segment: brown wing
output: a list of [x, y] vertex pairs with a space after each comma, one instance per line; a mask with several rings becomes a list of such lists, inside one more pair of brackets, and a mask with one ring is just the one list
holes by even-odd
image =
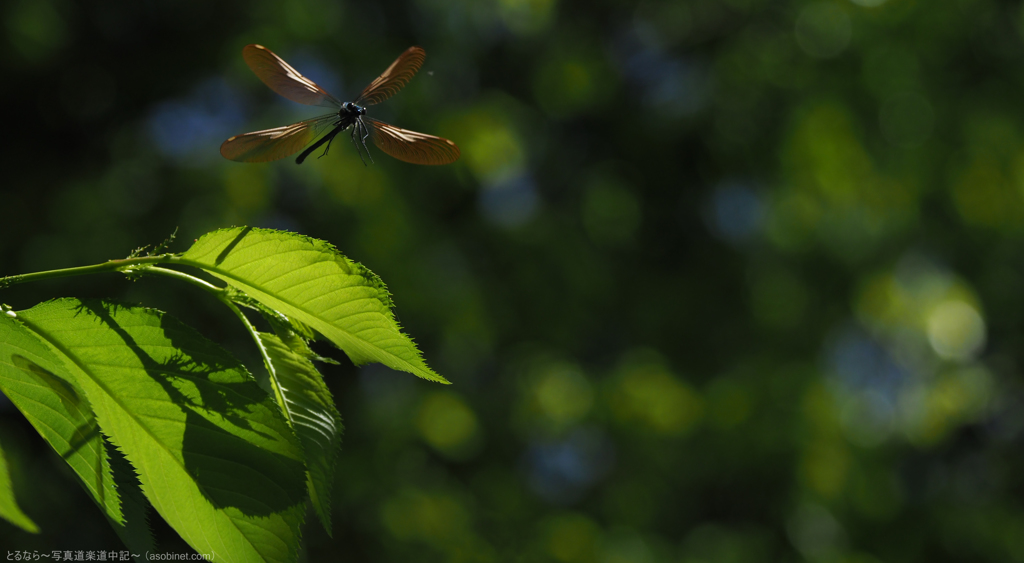
[[240, 162], [267, 162], [284, 158], [300, 150], [315, 138], [327, 127], [337, 120], [337, 114], [326, 115], [286, 126], [234, 136], [226, 140], [221, 147], [221, 154], [227, 159]]
[[260, 45], [250, 44], [243, 48], [243, 58], [255, 74], [272, 90], [285, 98], [302, 104], [336, 108], [340, 107], [341, 103], [329, 93], [301, 74], [283, 60], [268, 49]]
[[363, 121], [369, 124], [370, 133], [374, 144], [384, 152], [397, 159], [414, 164], [431, 165], [449, 164], [455, 162], [461, 156], [458, 148], [452, 141], [442, 138], [396, 127], [374, 119], [363, 116]]
[[382, 102], [395, 94], [409, 82], [422, 65], [425, 59], [425, 51], [420, 47], [412, 46], [403, 53], [377, 78], [367, 86], [354, 103], [358, 105], [373, 105]]

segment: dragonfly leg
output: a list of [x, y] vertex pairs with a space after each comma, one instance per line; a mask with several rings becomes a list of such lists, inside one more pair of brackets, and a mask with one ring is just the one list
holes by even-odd
[[371, 163], [373, 163], [372, 155], [369, 151], [366, 145], [366, 140], [369, 135], [368, 129], [362, 121], [363, 120], [359, 120], [359, 125], [362, 129], [364, 133], [361, 139], [363, 147], [367, 155], [370, 159]]
[[362, 152], [360, 151], [358, 143], [356, 141], [356, 133], [358, 130], [358, 120], [357, 122], [357, 126], [352, 128], [351, 139], [357, 150], [357, 154], [359, 155], [362, 162], [366, 167], [368, 165], [363, 157]]
[[322, 158], [322, 157], [327, 155], [332, 141], [333, 141], [334, 135], [331, 135], [330, 139], [328, 140], [324, 151], [318, 158]]

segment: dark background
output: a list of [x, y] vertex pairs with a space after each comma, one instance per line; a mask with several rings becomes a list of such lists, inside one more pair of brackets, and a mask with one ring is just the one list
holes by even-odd
[[[304, 535], [307, 561], [483, 561], [645, 563], [1024, 561], [1024, 398], [1020, 368], [1024, 306], [1024, 14], [1017, 2], [892, 0], [438, 0], [347, 2], [320, 0], [79, 2], [68, 0], [7, 0], [0, 8], [0, 107], [3, 113], [0, 194], [0, 275], [91, 264], [123, 256], [178, 229], [177, 252], [209, 229], [241, 224], [292, 230], [329, 241], [382, 276], [395, 297], [397, 315], [432, 367], [454, 383], [443, 387], [377, 366], [336, 365], [323, 367], [347, 426], [335, 486], [333, 540], [309, 512]], [[404, 164], [370, 147], [376, 163], [365, 168], [344, 134], [325, 158], [245, 165], [221, 159], [218, 145], [230, 135], [299, 121], [322, 112], [278, 98], [246, 68], [240, 52], [247, 43], [262, 43], [342, 100], [352, 99], [403, 50], [416, 43], [429, 53], [425, 66], [403, 92], [369, 112], [389, 123], [454, 139], [463, 152], [458, 164], [434, 168]], [[3, 549], [120, 549], [120, 544], [72, 476], [10, 404], [1, 402], [0, 439], [11, 460], [20, 503], [44, 531], [35, 537], [0, 521]], [[113, 297], [165, 309], [261, 370], [247, 335], [226, 308], [174, 281], [105, 275], [20, 285], [3, 291], [0, 300], [20, 309], [54, 296]], [[185, 548], [153, 514], [162, 547]]]

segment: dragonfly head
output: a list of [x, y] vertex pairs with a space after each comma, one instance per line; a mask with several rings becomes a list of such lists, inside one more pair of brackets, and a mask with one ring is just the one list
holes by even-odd
[[352, 114], [362, 115], [366, 115], [366, 109], [351, 102], [345, 102], [343, 106], [344, 110]]

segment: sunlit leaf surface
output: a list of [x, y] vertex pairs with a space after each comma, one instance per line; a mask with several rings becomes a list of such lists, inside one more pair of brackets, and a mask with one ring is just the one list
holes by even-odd
[[402, 333], [391, 309], [393, 304], [384, 283], [366, 267], [347, 258], [326, 242], [289, 232], [243, 227], [236, 227], [216, 231], [203, 236], [183, 255], [184, 263], [200, 267], [269, 307], [310, 326], [344, 351], [356, 365], [375, 362], [434, 381], [447, 381], [427, 366], [411, 339]]
[[[199, 553], [216, 554], [216, 561], [294, 561], [306, 497], [301, 447], [277, 407], [240, 364], [219, 347], [160, 311], [105, 302], [64, 299], [48, 302], [17, 314], [22, 326], [56, 356], [81, 387], [104, 434], [123, 452], [137, 472], [145, 495], [163, 518]], [[3, 326], [11, 327], [14, 320], [6, 319]], [[30, 359], [46, 359], [41, 353]]]
[[86, 490], [114, 522], [122, 523], [120, 500], [112, 480], [111, 469], [94, 413], [82, 389], [61, 359], [33, 331], [18, 320], [6, 315], [0, 315], [0, 388], [40, 434], [69, 465], [81, 480]]

